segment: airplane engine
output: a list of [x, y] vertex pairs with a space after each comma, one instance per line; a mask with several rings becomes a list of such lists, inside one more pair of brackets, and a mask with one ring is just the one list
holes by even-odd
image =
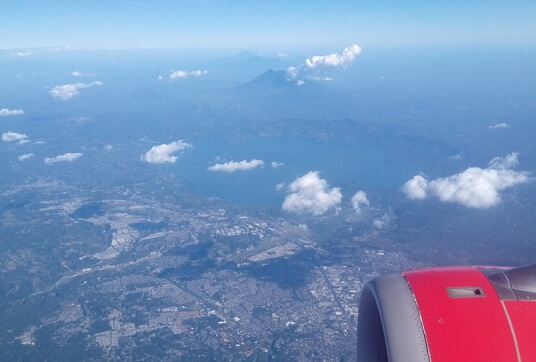
[[358, 361], [370, 362], [389, 361], [399, 362], [440, 361], [536, 361], [536, 264], [513, 268], [485, 267], [445, 267], [408, 271], [380, 276], [367, 283], [363, 288], [360, 301], [358, 321]]

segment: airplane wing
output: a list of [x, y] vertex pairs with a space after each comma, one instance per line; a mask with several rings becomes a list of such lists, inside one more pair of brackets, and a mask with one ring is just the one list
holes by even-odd
[[481, 267], [450, 267], [415, 270], [381, 276], [367, 283], [363, 289], [360, 302], [358, 321], [358, 361], [415, 361], [536, 361], [536, 264], [513, 268]]

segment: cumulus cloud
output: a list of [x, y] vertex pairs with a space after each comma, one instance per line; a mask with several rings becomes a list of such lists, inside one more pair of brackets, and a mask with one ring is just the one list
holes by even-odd
[[49, 92], [53, 98], [60, 100], [66, 101], [71, 99], [79, 94], [80, 89], [84, 89], [102, 85], [103, 83], [100, 81], [95, 81], [90, 83], [78, 83], [68, 84], [56, 86]]
[[177, 70], [179, 71], [175, 71], [171, 72], [169, 76], [170, 80], [183, 79], [190, 77], [198, 77], [204, 75], [208, 73], [208, 71], [204, 70], [195, 70], [191, 71]]
[[496, 157], [491, 160], [488, 164], [490, 169], [503, 170], [508, 170], [513, 168], [517, 166], [519, 162], [518, 159], [518, 153], [512, 153], [504, 157]]
[[355, 44], [345, 48], [342, 53], [334, 53], [322, 56], [314, 56], [305, 60], [305, 66], [310, 69], [324, 66], [325, 67], [345, 67], [352, 63], [357, 56], [361, 53], [362, 48]]
[[231, 173], [237, 171], [245, 171], [260, 167], [264, 165], [264, 161], [255, 159], [249, 161], [244, 160], [239, 162], [233, 161], [228, 162], [221, 164], [216, 164], [212, 166], [208, 167], [208, 170], [213, 171], [218, 171], [222, 172]]
[[287, 75], [292, 79], [296, 78], [299, 74], [300, 72], [300, 68], [302, 67], [289, 67], [287, 70]]
[[428, 180], [424, 177], [420, 175], [417, 175], [408, 181], [403, 185], [402, 190], [406, 195], [409, 198], [413, 200], [418, 200], [426, 198], [427, 194]]
[[354, 194], [354, 195], [351, 200], [352, 205], [354, 209], [357, 213], [361, 213], [361, 207], [364, 206], [369, 206], [369, 201], [364, 191], [359, 191]]
[[3, 116], [8, 116], [23, 115], [24, 113], [25, 112], [21, 109], [12, 110], [4, 108], [2, 109], [0, 109], [0, 117]]
[[[345, 48], [341, 53], [334, 53], [326, 55], [316, 55], [306, 59], [304, 63], [297, 67], [289, 67], [287, 70], [287, 75], [290, 80], [295, 80], [302, 76], [306, 78], [310, 78], [314, 80], [329, 81], [334, 79], [328, 76], [322, 76], [321, 73], [325, 70], [332, 68], [344, 68], [350, 65], [361, 52], [361, 47], [355, 44]], [[303, 80], [299, 79], [300, 85], [302, 84]]]
[[26, 57], [31, 55], [32, 53], [29, 51], [24, 51], [20, 52], [17, 52], [15, 55], [18, 57]]
[[33, 153], [27, 153], [29, 154], [24, 154], [20, 156], [18, 156], [18, 160], [21, 161], [23, 161], [31, 158], [35, 156], [34, 155]]
[[153, 164], [166, 163], [175, 163], [179, 157], [172, 154], [192, 147], [192, 145], [182, 140], [178, 140], [167, 144], [162, 144], [157, 146], [153, 146], [148, 152], [141, 156], [140, 160], [149, 163]]
[[330, 188], [326, 180], [320, 178], [318, 172], [312, 171], [296, 179], [288, 187], [289, 194], [286, 197], [282, 206], [283, 210], [295, 213], [309, 213], [315, 215], [321, 215], [330, 209], [335, 207], [341, 202], [342, 196], [339, 188]]
[[490, 124], [489, 129], [491, 129], [508, 128], [509, 126], [509, 125], [503, 122], [502, 123], [498, 123], [494, 125], [491, 125]]
[[10, 131], [2, 134], [2, 141], [9, 142], [14, 141], [18, 141], [25, 140], [29, 137], [25, 134], [22, 134]]
[[61, 162], [71, 162], [76, 160], [81, 157], [84, 153], [67, 153], [53, 157], [43, 159], [46, 164], [51, 164]]
[[107, 144], [109, 145], [104, 146], [104, 149], [107, 151], [111, 151], [113, 149], [113, 145]]
[[429, 181], [423, 175], [417, 175], [408, 181], [403, 185], [402, 190], [410, 199], [423, 199], [430, 195], [434, 196], [443, 202], [457, 203], [470, 208], [485, 209], [496, 205], [501, 202], [500, 191], [528, 181], [530, 178], [527, 172], [511, 170], [518, 164], [518, 153], [513, 153], [503, 157], [497, 157], [491, 160], [487, 168], [470, 167], [464, 171], [454, 175]]
[[276, 161], [272, 162], [271, 163], [271, 167], [274, 168], [279, 168], [285, 165], [283, 164], [285, 163], [279, 162], [274, 162]]

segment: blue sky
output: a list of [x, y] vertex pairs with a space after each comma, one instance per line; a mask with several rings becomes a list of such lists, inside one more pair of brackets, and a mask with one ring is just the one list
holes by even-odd
[[4, 0], [0, 12], [0, 48], [68, 47], [93, 49], [108, 48], [149, 48], [245, 49], [290, 52], [297, 50], [339, 48], [355, 43], [368, 47], [475, 46], [536, 45], [536, 1], [458, 1], [385, 1], [321, 0], [317, 1], [247, 0], [70, 0], [33, 1], [25, 0], [10, 1]]

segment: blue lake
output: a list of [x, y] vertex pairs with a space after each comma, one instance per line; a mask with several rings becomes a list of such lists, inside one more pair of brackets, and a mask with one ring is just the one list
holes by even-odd
[[[185, 151], [178, 162], [173, 165], [175, 174], [190, 188], [209, 196], [219, 197], [242, 205], [279, 207], [286, 194], [286, 189], [276, 190], [277, 185], [283, 183], [287, 185], [297, 178], [311, 171], [319, 171], [321, 178], [326, 179], [331, 187], [341, 187], [344, 197], [350, 197], [358, 190], [377, 190], [398, 188], [419, 171], [416, 165], [398, 164], [386, 164], [383, 150], [370, 145], [349, 144], [318, 142], [302, 139], [278, 137], [260, 138], [238, 144], [232, 144], [219, 141], [192, 140], [193, 148]], [[264, 160], [264, 166], [252, 170], [229, 173], [209, 171], [208, 167], [216, 163], [247, 160], [253, 159]], [[272, 162], [284, 163], [281, 167], [275, 168], [270, 167]]]

